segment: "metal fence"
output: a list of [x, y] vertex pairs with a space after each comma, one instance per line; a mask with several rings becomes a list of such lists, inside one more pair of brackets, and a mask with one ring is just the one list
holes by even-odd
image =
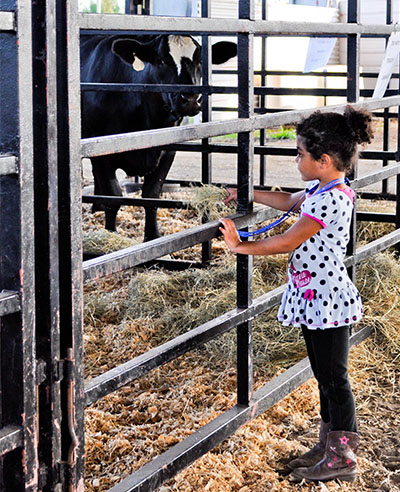
[[[161, 145], [179, 145], [199, 138], [203, 146], [189, 149], [203, 152], [203, 177], [208, 180], [212, 152], [227, 151], [238, 155], [238, 213], [234, 218], [238, 227], [244, 228], [274, 215], [272, 211], [253, 207], [253, 154], [284, 153], [282, 149], [268, 149], [254, 146], [254, 131], [295, 122], [313, 110], [257, 114], [254, 109], [254, 76], [251, 56], [255, 35], [325, 35], [346, 37], [348, 46], [347, 100], [372, 111], [400, 106], [399, 94], [359, 103], [359, 42], [361, 36], [387, 36], [398, 29], [397, 24], [363, 25], [358, 22], [358, 0], [349, 0], [348, 22], [343, 24], [306, 23], [254, 20], [254, 0], [240, 0], [238, 19], [207, 19], [210, 1], [203, 1], [203, 18], [160, 18], [135, 15], [78, 14], [76, 3], [65, 0], [38, 2], [3, 0], [0, 4], [0, 209], [0, 279], [1, 375], [0, 488], [6, 492], [84, 490], [84, 407], [184, 353], [236, 327], [238, 351], [236, 405], [111, 489], [115, 491], [151, 491], [230, 435], [242, 425], [259, 415], [310, 377], [312, 371], [305, 359], [253, 392], [252, 349], [252, 319], [279, 303], [283, 286], [253, 300], [251, 276], [253, 259], [239, 255], [237, 262], [237, 308], [83, 384], [82, 298], [84, 282], [124, 270], [198, 243], [208, 244], [219, 234], [217, 222], [213, 222], [82, 263], [81, 218], [81, 158]], [[238, 119], [214, 123], [206, 113], [203, 124], [80, 140], [79, 30], [94, 31], [175, 32], [201, 35], [204, 43], [210, 35], [230, 35], [238, 40], [238, 88]], [[395, 213], [389, 217], [357, 213], [356, 219], [395, 222], [397, 230], [358, 249], [354, 233], [346, 264], [351, 270], [361, 261], [400, 242], [398, 198]], [[394, 176], [399, 186], [400, 165], [393, 164], [362, 178], [354, 176], [353, 187], [358, 190]], [[221, 149], [210, 145], [209, 137], [238, 132], [238, 146]], [[362, 157], [398, 161], [398, 152], [365, 152]], [[205, 74], [200, 91], [208, 95], [216, 91]], [[371, 333], [368, 327], [352, 336], [352, 344], [358, 343]], [[343, 105], [328, 110], [343, 111]]]

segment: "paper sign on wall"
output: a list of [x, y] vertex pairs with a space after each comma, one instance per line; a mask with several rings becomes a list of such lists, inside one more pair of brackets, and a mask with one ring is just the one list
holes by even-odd
[[392, 33], [388, 41], [386, 49], [384, 58], [381, 66], [376, 85], [372, 98], [379, 98], [383, 97], [388, 86], [390, 79], [399, 56], [400, 50], [400, 32], [396, 33]]
[[305, 64], [304, 68], [303, 73], [311, 72], [311, 71], [323, 68], [326, 66], [331, 55], [333, 49], [336, 42], [336, 38], [320, 38], [310, 38], [308, 48]]

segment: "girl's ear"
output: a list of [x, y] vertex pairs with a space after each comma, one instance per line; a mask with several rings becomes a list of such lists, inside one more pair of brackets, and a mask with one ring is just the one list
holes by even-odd
[[319, 161], [321, 165], [325, 168], [327, 168], [333, 165], [334, 165], [334, 160], [332, 156], [326, 153], [325, 153], [320, 157]]

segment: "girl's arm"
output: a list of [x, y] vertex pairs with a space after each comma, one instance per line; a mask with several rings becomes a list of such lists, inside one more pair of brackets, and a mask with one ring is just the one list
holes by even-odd
[[308, 217], [302, 216], [287, 231], [282, 234], [267, 238], [262, 240], [245, 242], [241, 241], [235, 225], [233, 221], [229, 219], [220, 219], [223, 225], [220, 229], [224, 237], [225, 242], [232, 253], [238, 253], [248, 255], [268, 255], [291, 252], [301, 244], [321, 230], [322, 226], [314, 220]]
[[[300, 207], [301, 203], [300, 199], [304, 193], [303, 191], [295, 193], [291, 193], [276, 191], [270, 191], [254, 190], [254, 201], [282, 211], [287, 211], [299, 201], [299, 203], [296, 207], [296, 211]], [[229, 195], [224, 201], [224, 203], [227, 203], [233, 199], [236, 200], [237, 198], [237, 188], [227, 188]]]

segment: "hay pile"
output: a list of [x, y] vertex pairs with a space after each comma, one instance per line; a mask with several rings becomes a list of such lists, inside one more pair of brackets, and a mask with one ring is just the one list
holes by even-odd
[[199, 217], [207, 217], [209, 221], [218, 220], [221, 216], [233, 215], [236, 211], [236, 202], [231, 200], [228, 204], [224, 204], [224, 199], [228, 197], [228, 192], [223, 188], [211, 185], [203, 185], [199, 187], [193, 187], [188, 207], [195, 211]]
[[[373, 324], [376, 328], [376, 335], [352, 351], [351, 362], [352, 385], [355, 390], [361, 429], [365, 440], [362, 444], [360, 463], [362, 475], [357, 484], [295, 485], [277, 472], [288, 455], [298, 453], [316, 437], [318, 421], [318, 400], [316, 382], [308, 382], [260, 417], [251, 422], [162, 487], [161, 491], [213, 492], [310, 491], [339, 490], [357, 492], [361, 490], [396, 490], [392, 476], [377, 458], [376, 442], [384, 436], [394, 440], [399, 424], [400, 407], [380, 421], [384, 394], [389, 402], [398, 390], [399, 373], [395, 362], [400, 357], [400, 265], [393, 253], [385, 252], [360, 265], [357, 284], [364, 299], [365, 316], [360, 326]], [[204, 347], [183, 356], [119, 391], [105, 397], [86, 411], [87, 475], [85, 491], [93, 492], [104, 491], [233, 405], [236, 397], [235, 338], [234, 333], [228, 333]], [[157, 270], [128, 272], [92, 283], [86, 287], [85, 348], [86, 372], [89, 379], [234, 307], [235, 303], [235, 271], [233, 255], [227, 254], [222, 240], [213, 241], [214, 250], [220, 254], [209, 269], [169, 273]], [[304, 356], [305, 351], [299, 330], [281, 327], [275, 320], [275, 311], [256, 318], [254, 330], [255, 360], [255, 388]], [[286, 272], [286, 256], [256, 258], [254, 264], [254, 297], [283, 283]], [[368, 432], [380, 428], [379, 436]], [[390, 488], [380, 487], [386, 481]]]
[[122, 235], [115, 232], [112, 232], [105, 229], [93, 229], [95, 230], [84, 231], [82, 240], [84, 253], [89, 253], [102, 255], [138, 244], [136, 240]]

